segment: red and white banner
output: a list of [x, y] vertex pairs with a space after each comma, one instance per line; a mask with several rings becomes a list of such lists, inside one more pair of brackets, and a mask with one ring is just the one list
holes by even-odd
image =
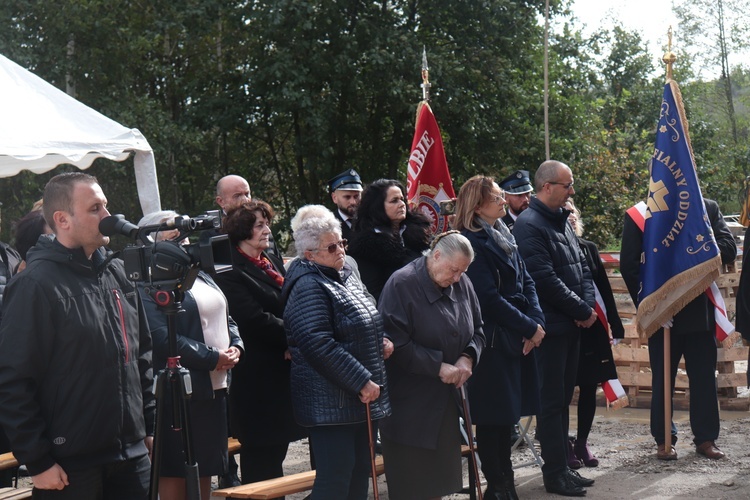
[[439, 202], [455, 198], [455, 194], [448, 168], [441, 136], [436, 120], [428, 103], [423, 100], [418, 106], [415, 132], [407, 167], [407, 197], [410, 208], [420, 210], [432, 220], [432, 232], [437, 233], [448, 230], [448, 218], [440, 215]]
[[[602, 388], [604, 392], [608, 405], [614, 409], [618, 409], [624, 407], [629, 406], [629, 400], [619, 380], [615, 378], [602, 383]], [[596, 284], [594, 284], [595, 296], [596, 302], [595, 307], [595, 311], [600, 322], [604, 327], [606, 333], [609, 334], [610, 329], [607, 316], [606, 306]]]

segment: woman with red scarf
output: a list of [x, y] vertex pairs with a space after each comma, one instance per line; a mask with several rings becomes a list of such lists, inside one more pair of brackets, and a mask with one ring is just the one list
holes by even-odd
[[223, 231], [228, 234], [232, 249], [233, 270], [216, 274], [216, 281], [228, 299], [230, 314], [238, 325], [245, 347], [246, 357], [232, 370], [232, 382], [229, 400], [231, 429], [242, 445], [240, 458], [242, 484], [283, 476], [282, 465], [286, 455], [289, 443], [305, 436], [304, 430], [295, 423], [292, 412], [290, 386], [290, 363], [283, 321], [283, 309], [280, 298], [285, 272], [282, 261], [266, 251], [269, 247], [270, 226], [274, 213], [270, 206], [263, 201], [253, 200], [231, 210], [225, 218]]

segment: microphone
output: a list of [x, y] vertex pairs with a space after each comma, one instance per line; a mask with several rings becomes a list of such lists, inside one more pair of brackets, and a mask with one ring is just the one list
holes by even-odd
[[119, 234], [132, 238], [135, 238], [140, 228], [137, 225], [133, 224], [125, 219], [123, 214], [116, 214], [104, 218], [100, 221], [99, 228], [100, 233], [105, 236], [111, 236]]

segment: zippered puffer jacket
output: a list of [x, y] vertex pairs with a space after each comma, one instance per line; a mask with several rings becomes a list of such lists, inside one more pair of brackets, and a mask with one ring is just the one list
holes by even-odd
[[147, 434], [153, 434], [155, 402], [153, 395], [152, 346], [148, 325], [136, 287], [125, 276], [122, 262], [100, 248], [88, 260], [81, 249], [68, 250], [51, 236], [43, 235], [28, 254], [28, 267], [12, 279], [5, 289], [2, 325], [0, 329], [0, 420], [8, 435], [14, 455], [35, 475], [58, 463], [67, 471], [143, 456], [148, 452], [143, 441]]
[[282, 299], [285, 303], [284, 322], [292, 362], [291, 375], [292, 401], [296, 420], [300, 425], [309, 426], [358, 423], [366, 421], [366, 408], [357, 395], [369, 380], [382, 386], [380, 397], [370, 404], [373, 420], [390, 415], [390, 409], [383, 356], [383, 324], [379, 313], [352, 279], [348, 267], [341, 273], [331, 268], [318, 265], [304, 259], [298, 259], [292, 263], [287, 273], [282, 291]]
[[553, 212], [537, 198], [532, 198], [529, 208], [520, 214], [514, 226], [513, 233], [518, 245], [518, 249], [535, 284], [540, 305], [545, 317], [545, 330], [548, 335], [559, 335], [579, 332], [580, 328], [575, 324], [575, 320], [583, 321], [591, 316], [595, 302], [592, 274], [580, 249], [577, 237], [568, 221], [569, 210], [562, 209]]

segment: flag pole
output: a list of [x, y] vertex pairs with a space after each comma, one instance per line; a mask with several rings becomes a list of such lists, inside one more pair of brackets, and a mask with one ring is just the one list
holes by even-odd
[[[664, 398], [664, 421], [665, 441], [664, 441], [666, 456], [671, 455], [672, 447], [671, 428], [672, 430], [672, 394], [671, 371], [671, 327], [664, 327], [663, 340], [664, 344], [663, 348], [664, 352], [663, 372]], [[666, 77], [667, 82], [673, 79], [672, 66], [676, 59], [675, 54], [671, 52], [672, 38], [672, 27], [670, 26], [668, 30], [668, 51], [663, 57], [666, 67], [667, 76]]]

